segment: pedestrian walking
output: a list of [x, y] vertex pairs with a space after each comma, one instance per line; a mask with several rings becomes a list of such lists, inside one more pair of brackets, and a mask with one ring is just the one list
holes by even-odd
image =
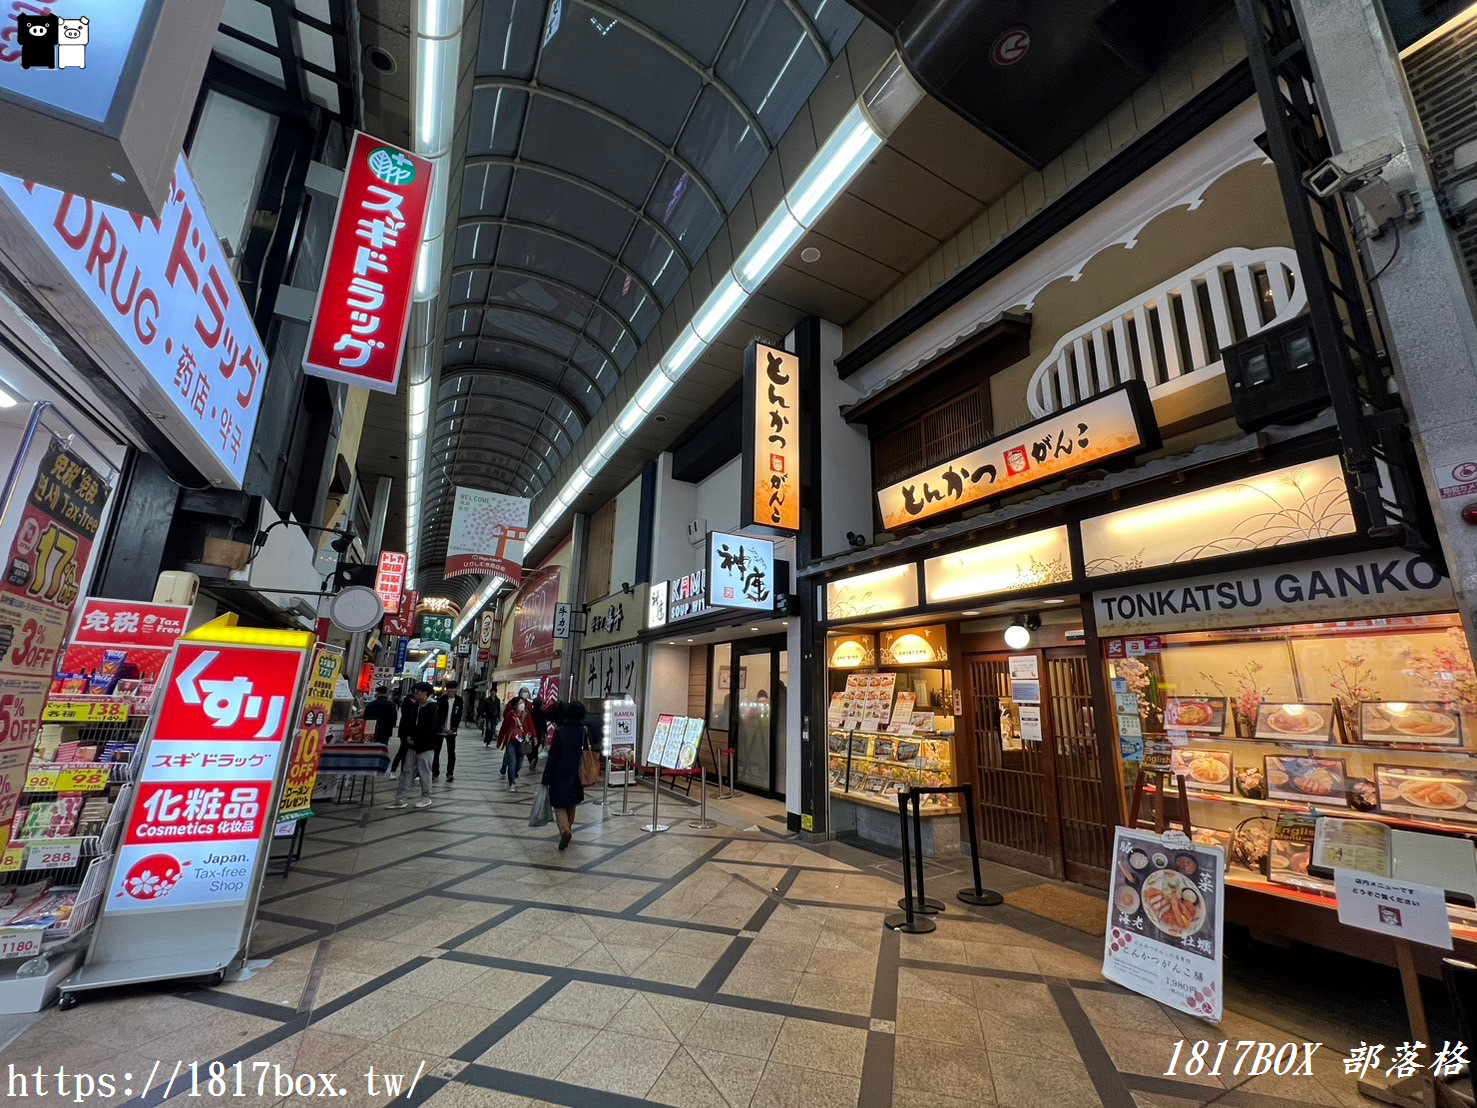
[[441, 742], [437, 746], [433, 760], [433, 778], [439, 778], [441, 749], [443, 742], [447, 750], [447, 783], [453, 783], [456, 760], [456, 739], [462, 718], [463, 706], [461, 697], [448, 686], [443, 686], [440, 693], [439, 720]]
[[552, 743], [554, 731], [563, 717], [564, 707], [556, 698], [535, 715], [536, 741], [530, 745], [530, 770], [536, 770], [541, 753], [549, 748]]
[[392, 776], [400, 771], [407, 757], [407, 752], [412, 750], [415, 724], [419, 707], [412, 690], [411, 695], [403, 697], [401, 702], [398, 728], [399, 746], [388, 775]]
[[584, 788], [580, 777], [585, 752], [590, 746], [590, 733], [584, 722], [586, 711], [583, 705], [576, 701], [563, 706], [562, 720], [555, 728], [542, 780], [549, 789], [550, 801], [560, 834], [558, 850], [566, 850], [571, 840], [577, 807], [584, 800]]
[[420, 682], [413, 686], [412, 699], [417, 710], [411, 740], [414, 753], [404, 761], [395, 801], [386, 807], [393, 809], [402, 809], [409, 806], [409, 796], [413, 783], [419, 777], [421, 796], [415, 803], [416, 808], [429, 807], [432, 803], [432, 763], [439, 736], [439, 714], [437, 705], [432, 700], [432, 688], [428, 683]]
[[394, 731], [398, 713], [388, 694], [388, 688], [380, 685], [376, 690], [376, 696], [364, 707], [363, 716], [366, 723], [374, 723], [374, 742], [388, 745]]
[[501, 723], [501, 702], [495, 693], [491, 693], [484, 702], [484, 747], [490, 746], [496, 737], [498, 729]]
[[524, 743], [534, 735], [532, 722], [527, 703], [520, 697], [515, 697], [510, 703], [505, 713], [498, 737], [498, 745], [506, 752], [501, 772], [508, 777], [510, 791], [517, 791], [517, 780], [522, 768], [525, 752]]

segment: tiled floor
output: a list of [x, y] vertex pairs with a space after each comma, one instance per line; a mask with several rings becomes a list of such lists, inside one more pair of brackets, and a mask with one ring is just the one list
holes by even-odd
[[[322, 807], [311, 827], [305, 858], [288, 879], [269, 880], [252, 950], [272, 963], [249, 980], [213, 989], [164, 989], [90, 999], [71, 1012], [51, 1011], [0, 1053], [16, 1069], [131, 1075], [112, 1097], [92, 1097], [87, 1104], [160, 1104], [176, 1060], [200, 1062], [201, 1096], [176, 1077], [169, 1104], [306, 1105], [322, 1101], [287, 1088], [256, 1096], [262, 1061], [291, 1074], [334, 1074], [345, 1105], [688, 1105], [721, 1108], [1002, 1105], [1360, 1105], [1332, 1042], [1315, 1056], [1314, 1078], [1167, 1078], [1162, 1075], [1178, 1039], [1303, 1039], [1296, 1012], [1273, 1027], [1232, 1010], [1218, 1029], [1175, 1014], [1100, 980], [1097, 940], [1011, 908], [970, 909], [951, 901], [964, 869], [941, 868], [929, 889], [951, 902], [930, 936], [898, 935], [880, 922], [899, 896], [896, 865], [839, 844], [818, 851], [787, 841], [774, 829], [693, 831], [682, 803], [662, 804], [671, 832], [647, 835], [643, 816], [615, 817], [587, 804], [569, 852], [557, 852], [555, 829], [525, 826], [532, 790], [510, 795], [496, 775], [497, 755], [464, 738], [460, 774], [427, 811]], [[212, 1096], [205, 1084], [212, 1060], [225, 1063], [230, 1094], [241, 1062], [245, 1097]], [[366, 1089], [369, 1069], [419, 1077], [412, 1094]], [[1022, 875], [991, 869], [991, 883], [1021, 882]]]

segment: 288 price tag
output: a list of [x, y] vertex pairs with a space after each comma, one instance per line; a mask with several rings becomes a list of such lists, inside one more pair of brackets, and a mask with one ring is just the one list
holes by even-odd
[[81, 839], [76, 839], [33, 842], [28, 844], [27, 865], [30, 869], [65, 869], [75, 867], [80, 857]]

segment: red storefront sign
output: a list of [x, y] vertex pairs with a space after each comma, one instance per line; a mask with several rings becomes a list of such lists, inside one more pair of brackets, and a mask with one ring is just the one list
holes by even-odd
[[407, 553], [387, 551], [380, 554], [376, 579], [375, 590], [383, 602], [385, 613], [393, 616], [399, 612], [408, 564]]
[[415, 634], [415, 618], [419, 599], [417, 590], [411, 589], [403, 593], [397, 612], [393, 615], [386, 618], [383, 625], [385, 636], [410, 637]]
[[554, 567], [539, 572], [524, 582], [514, 606], [513, 629], [513, 643], [510, 660], [513, 665], [522, 665], [550, 659], [555, 655], [555, 641], [553, 635], [554, 615], [559, 596], [562, 577], [562, 567]]
[[140, 648], [168, 651], [184, 633], [191, 609], [187, 606], [167, 605], [103, 599], [89, 597], [84, 602], [73, 645], [94, 645], [124, 648]]
[[304, 359], [304, 370], [310, 374], [379, 391], [395, 393], [410, 313], [417, 256], [427, 213], [433, 168], [431, 162], [357, 131], [350, 153], [325, 270]]
[[167, 741], [220, 742], [281, 742], [291, 723], [290, 710], [305, 658], [301, 652], [247, 647], [186, 643], [179, 647], [154, 736], [155, 744]]
[[228, 904], [248, 900], [257, 859], [274, 818], [274, 786], [284, 753], [284, 742], [296, 722], [293, 707], [311, 652], [227, 642], [181, 642], [176, 648], [120, 847], [108, 897], [108, 912]]

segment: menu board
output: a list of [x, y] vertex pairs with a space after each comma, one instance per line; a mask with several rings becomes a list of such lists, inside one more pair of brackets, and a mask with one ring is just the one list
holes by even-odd
[[844, 720], [849, 721], [855, 720], [863, 728], [880, 730], [891, 717], [893, 694], [896, 682], [896, 674], [848, 674], [844, 695]]
[[689, 769], [696, 764], [698, 752], [704, 729], [704, 721], [699, 718], [688, 718], [684, 720], [685, 728], [680, 743], [675, 748], [675, 762], [668, 768]]
[[1103, 972], [1106, 978], [1171, 1007], [1217, 1023], [1223, 1015], [1224, 852], [1220, 847], [1195, 844], [1178, 831], [1159, 835], [1146, 831], [1120, 827], [1116, 829]]
[[670, 739], [674, 723], [674, 716], [667, 714], [663, 714], [658, 717], [653, 735], [648, 748], [646, 764], [658, 766], [666, 766], [666, 749]]
[[909, 691], [899, 692], [894, 705], [889, 722], [895, 724], [911, 724], [911, 715], [916, 704], [916, 693]]

